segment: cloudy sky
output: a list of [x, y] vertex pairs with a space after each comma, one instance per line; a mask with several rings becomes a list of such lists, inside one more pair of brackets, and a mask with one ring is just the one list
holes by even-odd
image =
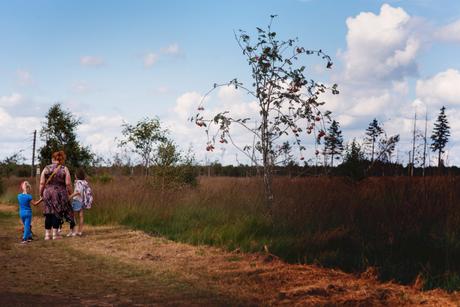
[[[69, 1], [0, 1], [0, 159], [19, 151], [30, 161], [32, 131], [40, 129], [45, 114], [52, 103], [59, 102], [83, 121], [78, 131], [80, 141], [102, 156], [109, 157], [116, 153], [115, 138], [120, 136], [122, 122], [134, 123], [144, 117], [159, 116], [178, 144], [185, 150], [192, 144], [198, 160], [220, 160], [226, 163], [245, 162], [230, 146], [217, 148], [213, 154], [205, 153], [205, 133], [186, 121], [196, 109], [203, 94], [209, 90], [214, 82], [220, 83], [236, 78], [249, 83], [250, 71], [233, 37], [233, 31], [242, 28], [253, 34], [256, 26], [266, 26], [270, 13], [279, 15], [273, 26], [281, 38], [297, 37], [305, 48], [322, 49], [332, 57], [335, 65], [332, 70], [325, 70], [320, 60], [309, 61], [309, 74], [317, 80], [339, 84], [340, 96], [324, 97], [327, 107], [341, 124], [345, 139], [362, 138], [367, 125], [374, 117], [381, 121], [389, 134], [400, 133], [402, 139], [396, 155], [401, 162], [407, 161], [414, 111], [423, 119], [428, 112], [430, 130], [440, 107], [445, 104], [452, 129], [450, 142], [447, 147], [447, 164], [460, 165], [460, 22], [460, 0], [360, 0], [338, 1], [329, 0], [191, 1]], [[209, 110], [228, 109], [241, 115], [256, 113], [254, 102], [245, 95], [223, 87], [211, 96]], [[238, 140], [245, 143], [249, 140], [241, 135]], [[306, 154], [311, 157], [313, 150], [310, 145]], [[424, 120], [416, 124], [423, 130]]]

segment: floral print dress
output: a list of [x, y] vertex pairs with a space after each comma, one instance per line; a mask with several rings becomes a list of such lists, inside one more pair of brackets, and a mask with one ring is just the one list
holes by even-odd
[[[73, 219], [73, 213], [72, 208], [70, 204], [66, 187], [66, 174], [65, 167], [61, 165], [56, 164], [52, 164], [45, 167], [45, 180], [48, 182], [44, 189], [43, 193], [44, 205], [44, 214], [53, 214], [60, 219], [64, 219], [68, 221]], [[53, 173], [55, 172], [54, 176], [48, 181], [48, 179]], [[56, 167], [58, 169], [55, 173]]]

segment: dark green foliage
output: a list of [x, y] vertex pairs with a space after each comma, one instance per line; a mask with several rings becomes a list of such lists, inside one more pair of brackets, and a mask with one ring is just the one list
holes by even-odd
[[369, 161], [365, 159], [364, 153], [360, 145], [359, 145], [354, 138], [353, 141], [347, 146], [345, 154], [343, 163], [337, 167], [337, 173], [341, 175], [347, 176], [354, 180], [360, 180], [366, 177], [366, 171], [370, 165]]
[[113, 179], [114, 178], [110, 175], [106, 173], [102, 173], [91, 177], [91, 181], [94, 182], [99, 182], [103, 184], [105, 184], [110, 183]]
[[366, 130], [366, 136], [367, 136], [366, 140], [370, 143], [371, 147], [371, 162], [374, 161], [375, 147], [376, 142], [379, 136], [383, 134], [383, 130], [380, 125], [378, 121], [374, 118], [372, 122], [371, 122]]
[[[142, 164], [145, 170], [145, 174], [148, 175], [150, 166], [154, 163], [155, 159], [156, 149], [160, 144], [168, 141], [166, 136], [167, 132], [165, 129], [162, 129], [160, 121], [158, 118], [149, 118], [147, 117], [133, 125], [128, 123], [124, 123], [122, 133], [124, 138], [119, 142], [119, 146], [127, 148], [132, 152], [140, 156], [142, 161]], [[166, 147], [164, 147], [163, 154], [166, 150]]]
[[80, 120], [74, 117], [74, 115], [67, 111], [63, 110], [61, 104], [57, 103], [51, 107], [46, 115], [42, 128], [40, 132], [40, 136], [44, 144], [39, 150], [39, 160], [42, 168], [51, 163], [52, 152], [63, 150], [66, 154], [67, 157], [66, 164], [71, 170], [81, 167], [87, 167], [92, 163], [93, 155], [89, 148], [82, 145], [77, 141], [76, 132], [77, 127], [81, 124]]
[[198, 170], [195, 166], [195, 158], [190, 150], [185, 155], [181, 153], [175, 143], [170, 140], [166, 140], [160, 144], [157, 150], [156, 164], [153, 169], [154, 182], [162, 188], [168, 187], [169, 188], [173, 187], [196, 186], [197, 182]]
[[384, 133], [384, 136], [379, 140], [378, 147], [378, 155], [376, 160], [378, 160], [384, 163], [386, 163], [391, 162], [391, 158], [394, 151], [398, 142], [399, 142], [400, 138], [399, 134], [388, 137], [387, 138], [386, 133]]
[[[4, 160], [0, 161], [0, 176], [10, 177], [13, 174], [18, 176], [24, 174], [24, 165], [20, 165], [24, 160], [24, 158], [21, 153], [22, 152], [17, 152], [5, 158]], [[26, 176], [30, 175], [30, 168], [27, 168], [28, 173]]]
[[324, 138], [324, 153], [330, 157], [330, 166], [333, 167], [334, 157], [339, 160], [341, 153], [344, 151], [342, 132], [340, 129], [340, 125], [337, 121], [333, 120], [332, 123], [328, 129], [328, 133]]
[[434, 152], [438, 151], [438, 167], [443, 166], [442, 155], [444, 153], [444, 149], [447, 143], [448, 143], [448, 139], [450, 135], [450, 127], [448, 123], [447, 117], [445, 113], [445, 108], [444, 105], [441, 109], [436, 122], [434, 125], [433, 132], [431, 136], [432, 143], [431, 146], [432, 151]]
[[3, 181], [3, 180], [0, 176], [0, 196], [4, 194], [3, 193], [5, 192], [5, 187]]
[[163, 167], [167, 167], [175, 165], [179, 162], [181, 158], [180, 153], [177, 146], [172, 140], [166, 139], [164, 141], [160, 143], [158, 147], [156, 152], [155, 163], [158, 166]]

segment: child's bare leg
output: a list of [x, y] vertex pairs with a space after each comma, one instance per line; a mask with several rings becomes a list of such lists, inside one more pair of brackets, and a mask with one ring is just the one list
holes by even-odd
[[77, 230], [81, 233], [82, 233], [84, 220], [84, 209], [82, 208], [79, 213], [79, 230]]

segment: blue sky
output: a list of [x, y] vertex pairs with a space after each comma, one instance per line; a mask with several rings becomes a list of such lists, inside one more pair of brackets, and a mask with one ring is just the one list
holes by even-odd
[[[389, 134], [401, 132], [400, 161], [405, 161], [413, 113], [416, 107], [421, 118], [427, 109], [431, 120], [442, 104], [446, 105], [452, 125], [452, 140], [448, 148], [448, 163], [460, 165], [460, 126], [454, 123], [460, 114], [460, 62], [458, 56], [460, 49], [460, 1], [434, 0], [381, 1], [373, 0], [334, 1], [328, 0], [197, 1], [0, 1], [0, 158], [22, 149], [28, 159], [30, 132], [39, 128], [45, 112], [53, 102], [61, 102], [65, 108], [82, 118], [83, 124], [79, 132], [80, 140], [102, 155], [111, 156], [118, 150], [114, 145], [114, 138], [120, 135], [122, 121], [134, 122], [145, 116], [159, 116], [183, 149], [192, 143], [199, 159], [203, 160], [204, 133], [185, 123], [186, 114], [193, 112], [200, 97], [215, 82], [223, 82], [236, 77], [249, 82], [249, 70], [233, 37], [233, 30], [241, 28], [251, 32], [258, 26], [266, 26], [270, 13], [279, 15], [273, 26], [282, 38], [298, 37], [302, 45], [309, 48], [321, 48], [331, 55], [335, 64], [334, 69], [327, 73], [317, 67], [321, 63], [312, 61], [311, 76], [327, 82], [337, 82], [343, 91], [339, 98], [331, 98], [330, 105], [342, 125], [346, 140], [356, 137], [361, 138], [366, 125], [375, 117], [383, 122]], [[215, 108], [229, 100], [242, 106], [252, 103], [245, 97], [225, 90], [213, 99]], [[221, 159], [225, 163], [235, 163], [235, 152], [229, 147], [217, 152], [207, 159]]]

